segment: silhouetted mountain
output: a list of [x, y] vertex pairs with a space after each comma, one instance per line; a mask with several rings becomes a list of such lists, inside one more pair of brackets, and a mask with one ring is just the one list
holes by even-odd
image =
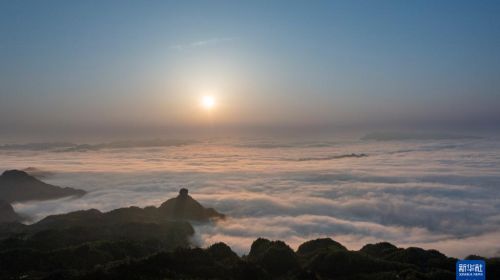
[[101, 225], [97, 226], [90, 224], [38, 231], [31, 229], [0, 241], [0, 279], [19, 279], [20, 277], [28, 279], [41, 279], [50, 275], [56, 275], [61, 272], [69, 273], [90, 271], [97, 266], [117, 261], [138, 258], [142, 258], [160, 251], [170, 251], [176, 248], [189, 246], [189, 241], [194, 229], [186, 222], [165, 222], [160, 224], [152, 223], [119, 223], [111, 225]]
[[275, 277], [293, 274], [300, 270], [298, 258], [292, 249], [287, 244], [282, 241], [272, 241], [262, 238], [258, 238], [252, 245], [247, 260], [253, 262], [264, 268], [268, 272]]
[[377, 258], [384, 258], [389, 256], [399, 250], [398, 249], [395, 245], [387, 242], [379, 242], [381, 243], [372, 244], [368, 244], [362, 247], [360, 251]]
[[[283, 241], [260, 238], [254, 241], [247, 256], [240, 257], [224, 243], [216, 243], [205, 249], [190, 248], [194, 229], [185, 219], [204, 221], [224, 216], [219, 213], [213, 215], [188, 195], [187, 190], [182, 189], [178, 197], [167, 201], [158, 208], [152, 206], [143, 208], [135, 207], [122, 208], [107, 212], [92, 209], [50, 216], [32, 225], [9, 223], [0, 224], [0, 279], [157, 279], [297, 279], [382, 280], [455, 280], [455, 260], [435, 250], [426, 250], [419, 248], [399, 248], [387, 242], [365, 245], [360, 251], [351, 251], [338, 242], [326, 237], [302, 243], [295, 252]], [[500, 258], [485, 259], [487, 266], [487, 279], [500, 279]], [[470, 255], [470, 259], [483, 258]]]
[[196, 220], [194, 221], [207, 221], [213, 218], [222, 218], [226, 216], [217, 212], [211, 208], [206, 209], [190, 196], [187, 196], [187, 190], [181, 188], [181, 194], [176, 198], [170, 199], [165, 202], [158, 208], [151, 206], [143, 208], [136, 207], [120, 208], [104, 213], [94, 209], [71, 212], [66, 214], [54, 215], [49, 216], [30, 226], [37, 229], [56, 228], [61, 228], [86, 224], [92, 224], [97, 226], [104, 225], [112, 225], [120, 223], [163, 223], [167, 221]]
[[[32, 225], [12, 224], [0, 226], [0, 269], [0, 279], [17, 277], [31, 271], [30, 277], [37, 278], [41, 275], [53, 274], [58, 271], [82, 271], [89, 270], [100, 264], [111, 263], [116, 260], [143, 257], [165, 250], [170, 251], [176, 248], [188, 247], [195, 230], [188, 222], [174, 216], [168, 216], [157, 208], [151, 206], [146, 208], [133, 207], [116, 209], [105, 213], [95, 209], [77, 211], [65, 214], [49, 216]], [[228, 246], [221, 245], [214, 245], [210, 251], [210, 255], [225, 258], [227, 263], [232, 263], [239, 260], [238, 256], [233, 253]]]
[[110, 226], [121, 223], [133, 223], [137, 222], [158, 223], [166, 222], [166, 219], [160, 219], [156, 212], [150, 215], [147, 210], [137, 207], [130, 207], [128, 208], [119, 208], [106, 213], [103, 213], [96, 209], [83, 210], [72, 212], [66, 214], [54, 215], [49, 216], [30, 226], [30, 227], [38, 229], [43, 229], [64, 228], [85, 225], [90, 225], [99, 226], [110, 225]]
[[45, 183], [30, 175], [24, 171], [16, 170], [6, 170], [0, 177], [0, 197], [7, 202], [15, 202], [35, 200], [44, 200], [55, 199], [70, 196], [81, 196], [85, 194], [85, 191], [71, 188], [63, 188]]
[[432, 267], [444, 269], [455, 269], [455, 261], [451, 258], [446, 257], [445, 255], [436, 250], [426, 250], [419, 248], [413, 247], [404, 249], [400, 249], [389, 255], [383, 258], [390, 261], [396, 261], [410, 264], [415, 265], [424, 270], [428, 267]]
[[207, 251], [209, 255], [215, 259], [221, 260], [219, 261], [221, 262], [230, 265], [232, 265], [236, 263], [240, 260], [237, 254], [233, 252], [229, 246], [224, 243], [220, 242], [214, 244], [207, 248]]
[[321, 239], [317, 239], [305, 242], [298, 247], [297, 254], [304, 256], [312, 254], [316, 254], [321, 250], [337, 250], [346, 251], [348, 250], [344, 246], [337, 242], [329, 238], [319, 238]]
[[[425, 250], [418, 248], [398, 248], [388, 243], [368, 244], [359, 251], [349, 251], [341, 244], [329, 238], [318, 239], [304, 242], [295, 253], [286, 243], [259, 238], [253, 242], [248, 256], [239, 257], [225, 243], [217, 243], [205, 249], [187, 247], [189, 238], [193, 233], [192, 227], [186, 222], [141, 223], [137, 222], [128, 223], [116, 222], [109, 224], [99, 217], [108, 215], [95, 210], [72, 213], [61, 225], [56, 223], [52, 229], [39, 229], [35, 227], [22, 233], [17, 233], [6, 239], [0, 240], [0, 279], [94, 279], [291, 279], [390, 280], [450, 280], [455, 279], [455, 259], [449, 258], [435, 250]], [[498, 279], [500, 270], [499, 258], [484, 259], [487, 263], [487, 280]], [[80, 218], [88, 222], [98, 219], [97, 223], [78, 225], [74, 223]], [[122, 221], [127, 221], [124, 216]]]
[[19, 234], [25, 231], [27, 225], [25, 225], [19, 222], [8, 222], [4, 223], [0, 223], [0, 240]]
[[144, 257], [163, 250], [169, 251], [181, 247], [186, 247], [190, 245], [190, 240], [194, 233], [194, 229], [188, 222], [160, 219], [156, 215], [148, 215], [149, 211], [134, 207], [115, 210], [105, 213], [94, 209], [50, 216], [34, 224], [25, 226], [18, 224], [4, 224], [0, 228], [0, 259], [0, 279], [17, 279], [23, 275], [29, 275], [28, 279], [40, 279], [51, 274], [56, 274], [61, 271], [68, 272], [92, 270], [95, 266], [119, 260]]
[[455, 260], [447, 257], [443, 254], [436, 250], [425, 250], [420, 248], [412, 247], [406, 249], [398, 248], [394, 245], [387, 242], [383, 242], [375, 244], [366, 244], [360, 251], [373, 257], [390, 261], [397, 261], [402, 263], [406, 263], [414, 265], [424, 270], [428, 267], [433, 267], [448, 270], [454, 269], [455, 265]]
[[[361, 251], [348, 251], [341, 244], [330, 239], [321, 239], [309, 241], [300, 246], [304, 248], [314, 248], [300, 254], [294, 252], [283, 241], [273, 241], [260, 238], [253, 242], [249, 256], [238, 258], [225, 243], [217, 243], [206, 249], [189, 249], [185, 248], [167, 252], [161, 252], [141, 259], [117, 261], [77, 275], [69, 273], [61, 274], [68, 278], [74, 277], [78, 279], [298, 279], [383, 280], [450, 280], [455, 279], [455, 268], [442, 268], [430, 263], [425, 269], [399, 260], [389, 261], [371, 256]], [[486, 259], [487, 265], [487, 279], [497, 279], [500, 265], [496, 259]], [[395, 248], [401, 252], [408, 252], [407, 249]]]
[[219, 213], [212, 208], [205, 208], [188, 194], [188, 190], [184, 188], [180, 190], [179, 195], [175, 198], [170, 199], [161, 204], [162, 205], [158, 209], [162, 216], [171, 219], [187, 220], [198, 221], [207, 221], [211, 219], [224, 219], [225, 215]]
[[8, 202], [1, 200], [0, 201], [0, 223], [8, 223], [17, 222], [21, 220], [21, 217], [16, 213], [15, 212], [13, 208]]
[[[172, 203], [179, 207], [178, 211], [167, 212], [163, 209], [151, 206], [143, 208], [136, 207], [120, 208], [104, 213], [95, 209], [77, 211], [63, 214], [49, 216], [32, 225], [22, 226], [0, 227], [0, 237], [15, 236], [22, 236], [22, 242], [32, 244], [27, 247], [41, 249], [54, 249], [81, 244], [83, 242], [92, 242], [102, 240], [131, 240], [136, 241], [155, 240], [169, 243], [162, 247], [188, 245], [188, 238], [194, 234], [194, 230], [190, 224], [183, 220], [207, 221], [212, 218], [225, 216], [212, 209], [208, 210], [204, 208], [187, 194], [187, 190], [181, 189], [180, 200], [168, 200], [166, 204]], [[17, 219], [10, 219], [5, 222], [13, 222]]]
[[160, 224], [171, 221], [181, 221], [186, 220], [203, 221], [207, 220], [226, 217], [211, 208], [205, 208], [190, 196], [187, 195], [187, 189], [181, 189], [178, 197], [166, 201], [158, 208], [151, 206], [141, 208], [133, 206], [125, 208], [120, 208], [104, 213], [96, 209], [83, 210], [62, 214], [49, 216], [29, 226], [30, 229], [35, 230], [56, 229], [91, 225], [94, 226], [111, 226], [124, 223], [153, 223]]

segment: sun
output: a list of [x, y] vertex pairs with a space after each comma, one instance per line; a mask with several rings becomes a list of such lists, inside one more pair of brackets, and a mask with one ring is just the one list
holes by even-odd
[[211, 110], [215, 105], [216, 104], [215, 99], [213, 96], [207, 95], [205, 96], [203, 96], [201, 100], [201, 105], [204, 109], [209, 110]]

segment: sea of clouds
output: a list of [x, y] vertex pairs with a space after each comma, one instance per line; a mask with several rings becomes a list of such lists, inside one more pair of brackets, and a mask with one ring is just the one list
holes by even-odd
[[18, 203], [14, 205], [16, 211], [30, 218], [32, 223], [48, 215], [83, 209], [94, 208], [107, 211], [120, 207], [158, 205], [177, 194], [180, 187], [188, 187], [191, 195], [203, 204], [226, 214], [229, 218], [214, 225], [196, 225], [195, 243], [203, 247], [222, 240], [239, 253], [248, 253], [251, 242], [258, 237], [283, 240], [295, 248], [305, 240], [328, 236], [355, 250], [367, 243], [388, 241], [402, 247], [414, 246], [437, 249], [456, 257], [463, 257], [469, 254], [491, 256], [500, 255], [500, 142], [498, 138], [445, 137], [418, 139], [385, 139], [380, 140], [367, 139], [361, 140], [288, 141], [268, 139], [235, 139], [188, 142], [165, 142], [161, 145], [130, 145], [98, 145], [99, 149], [71, 149], [65, 150], [8, 148], [0, 151], [0, 170], [33, 167], [50, 172], [43, 180], [52, 184], [87, 190], [89, 194], [77, 199], [68, 198], [50, 201]]

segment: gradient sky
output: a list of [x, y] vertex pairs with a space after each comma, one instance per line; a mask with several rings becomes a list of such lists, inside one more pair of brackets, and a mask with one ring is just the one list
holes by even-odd
[[[500, 1], [246, 1], [135, 1], [0, 1], [0, 128], [5, 131], [20, 128], [70, 126], [196, 126], [208, 124], [244, 126], [341, 125], [400, 122], [462, 123], [468, 125], [493, 124], [500, 119]], [[198, 100], [205, 94], [215, 95], [218, 104], [211, 113], [199, 109]]]

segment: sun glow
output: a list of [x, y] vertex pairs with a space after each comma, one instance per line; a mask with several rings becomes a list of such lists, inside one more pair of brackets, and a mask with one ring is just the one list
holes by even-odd
[[203, 96], [201, 101], [201, 105], [204, 109], [209, 110], [210, 110], [214, 107], [216, 102], [215, 103], [215, 98], [212, 96], [206, 95], [208, 96]]

